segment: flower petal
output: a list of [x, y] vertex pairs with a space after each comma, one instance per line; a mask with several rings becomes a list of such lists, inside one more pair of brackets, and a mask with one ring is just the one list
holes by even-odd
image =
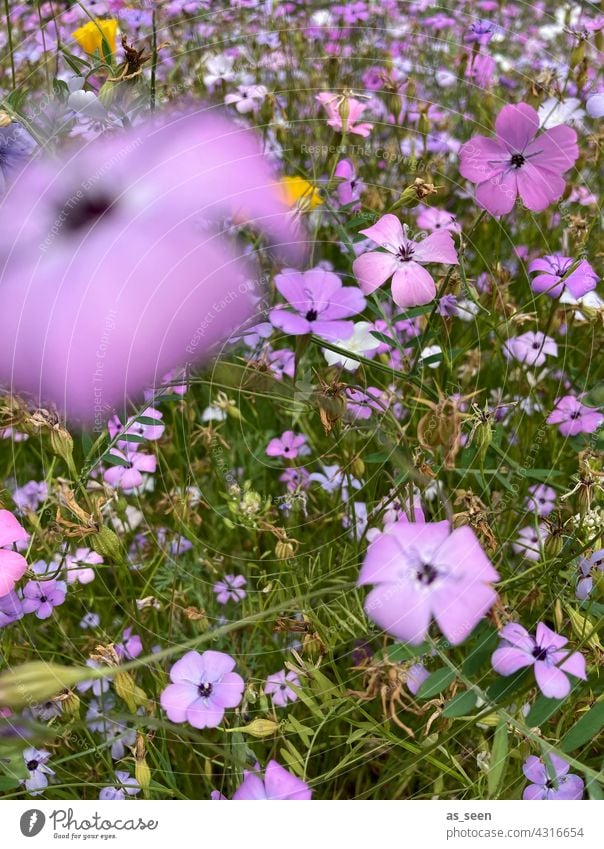
[[400, 265], [398, 269], [394, 274], [392, 282], [392, 296], [398, 306], [405, 308], [423, 305], [431, 302], [436, 297], [436, 287], [433, 279], [427, 270], [417, 263], [412, 261]]

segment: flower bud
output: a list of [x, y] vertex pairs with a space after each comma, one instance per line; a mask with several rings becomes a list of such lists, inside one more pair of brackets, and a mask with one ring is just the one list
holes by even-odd
[[115, 563], [122, 563], [124, 560], [124, 554], [122, 546], [119, 539], [113, 530], [104, 525], [99, 531], [91, 537], [90, 542], [93, 549], [105, 559]]
[[257, 738], [264, 738], [274, 736], [279, 731], [280, 724], [274, 720], [270, 719], [256, 718], [246, 726], [227, 730], [241, 732]]
[[140, 688], [136, 684], [132, 676], [127, 671], [116, 671], [114, 678], [114, 687], [117, 694], [127, 705], [131, 713], [136, 713], [137, 707], [146, 704], [148, 699], [146, 693]]
[[291, 541], [287, 539], [283, 539], [278, 541], [275, 547], [275, 554], [278, 559], [283, 560], [287, 560], [292, 558], [295, 554], [295, 550], [293, 545]]
[[593, 623], [589, 618], [583, 615], [570, 605], [565, 605], [565, 609], [570, 621], [572, 629], [579, 641], [585, 640], [586, 644], [591, 648], [596, 649], [601, 652], [604, 651], [603, 647]]

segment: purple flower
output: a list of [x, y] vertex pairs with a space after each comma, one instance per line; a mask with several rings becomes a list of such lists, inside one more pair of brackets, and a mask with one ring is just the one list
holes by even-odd
[[461, 233], [461, 227], [457, 222], [454, 215], [445, 211], [430, 207], [421, 207], [416, 221], [417, 227], [421, 230], [425, 230], [434, 231], [444, 229], [454, 233]]
[[289, 467], [279, 476], [279, 481], [285, 484], [286, 488], [289, 492], [293, 492], [299, 488], [302, 489], [307, 489], [311, 480], [311, 476], [305, 467]]
[[141, 788], [137, 780], [126, 771], [116, 770], [117, 785], [103, 788], [99, 794], [99, 799], [104, 800], [124, 800], [127, 796], [134, 796], [140, 793]]
[[45, 501], [48, 496], [48, 487], [45, 481], [39, 481], [31, 480], [21, 487], [17, 487], [13, 493], [13, 500], [21, 512], [26, 511], [36, 511], [40, 505]]
[[368, 616], [381, 628], [400, 639], [413, 644], [420, 644], [427, 634], [431, 619], [435, 617], [442, 632], [453, 645], [461, 643], [496, 601], [497, 593], [490, 584], [500, 578], [486, 556], [471, 528], [464, 526], [452, 531], [447, 521], [432, 523], [397, 523], [389, 525], [369, 546], [358, 580], [359, 585], [376, 584], [366, 599], [365, 608]]
[[274, 279], [278, 291], [296, 311], [292, 312], [282, 305], [270, 310], [269, 319], [273, 326], [290, 335], [315, 334], [328, 340], [348, 339], [352, 334], [354, 329], [353, 321], [344, 320], [362, 311], [365, 306], [365, 299], [357, 287], [344, 287], [338, 275], [319, 267], [303, 272], [299, 272], [293, 269], [286, 269]]
[[549, 415], [546, 421], [550, 424], [558, 424], [560, 433], [564, 436], [574, 436], [581, 433], [594, 433], [604, 422], [604, 416], [593, 408], [585, 406], [574, 395], [567, 395], [557, 400], [555, 408]]
[[541, 332], [534, 332], [530, 331], [515, 337], [510, 338], [503, 344], [503, 352], [507, 359], [513, 358], [530, 366], [542, 366], [546, 360], [546, 356], [558, 356], [558, 351], [557, 344], [551, 337], [547, 336]]
[[311, 800], [312, 792], [306, 783], [278, 764], [275, 760], [270, 760], [266, 767], [264, 778], [258, 772], [244, 771], [244, 779], [242, 783], [233, 795], [233, 800]]
[[28, 541], [29, 535], [11, 512], [7, 510], [0, 509], [0, 597], [5, 596], [13, 590], [16, 582], [24, 575], [27, 569], [27, 563], [24, 557], [15, 551], [6, 547], [15, 543]]
[[224, 605], [230, 600], [237, 602], [242, 601], [246, 596], [246, 592], [243, 588], [247, 582], [245, 577], [242, 574], [236, 575], [229, 574], [224, 576], [222, 580], [215, 583], [213, 589], [218, 603]]
[[[150, 441], [154, 441], [160, 439], [165, 429], [165, 426], [162, 421], [163, 416], [162, 412], [152, 407], [148, 407], [136, 418], [129, 420], [125, 427], [117, 415], [112, 416], [108, 422], [109, 435], [112, 440], [120, 434], [138, 436]], [[126, 440], [118, 440], [117, 445], [121, 450], [133, 449], [133, 443]], [[140, 422], [139, 419], [143, 417], [156, 420], [157, 424], [151, 425]]]
[[352, 97], [345, 97], [348, 114], [344, 120], [341, 115], [341, 106], [343, 102], [339, 95], [328, 92], [322, 92], [315, 98], [324, 108], [327, 114], [327, 124], [336, 131], [359, 135], [363, 137], [368, 137], [373, 127], [372, 123], [359, 123], [361, 116], [368, 106]]
[[104, 472], [103, 476], [105, 481], [114, 487], [119, 487], [126, 492], [136, 489], [143, 484], [142, 472], [155, 473], [158, 458], [152, 455], [130, 449], [124, 452], [112, 447], [110, 454], [118, 458], [123, 462], [118, 465], [113, 465]]
[[496, 28], [495, 24], [490, 21], [481, 19], [472, 23], [464, 34], [464, 42], [470, 44], [476, 44], [482, 46], [486, 46], [494, 35]]
[[270, 457], [284, 457], [287, 459], [293, 459], [300, 455], [306, 455], [311, 452], [307, 444], [307, 437], [301, 434], [296, 434], [292, 431], [286, 431], [280, 436], [270, 440], [266, 449], [266, 454]]
[[392, 277], [392, 296], [397, 305], [404, 308], [426, 304], [433, 300], [436, 294], [436, 288], [433, 278], [423, 266], [428, 263], [457, 265], [459, 261], [450, 231], [438, 229], [419, 242], [409, 238], [407, 225], [403, 225], [395, 215], [385, 214], [375, 225], [360, 231], [386, 250], [365, 252], [353, 262], [353, 271], [359, 282], [362, 292], [370, 294]]
[[547, 528], [543, 523], [536, 527], [532, 526], [525, 527], [520, 530], [516, 539], [512, 546], [513, 551], [532, 561], [537, 561], [540, 559], [543, 545], [547, 537]]
[[4, 194], [8, 186], [15, 178], [27, 163], [36, 147], [36, 142], [19, 122], [12, 121], [4, 126], [0, 126], [0, 196]]
[[269, 353], [267, 358], [269, 368], [277, 380], [281, 380], [284, 375], [293, 378], [295, 371], [295, 355], [293, 351], [288, 349], [273, 350]]
[[91, 567], [104, 563], [102, 556], [88, 547], [76, 548], [75, 554], [67, 554], [65, 558], [65, 575], [68, 585], [77, 582], [83, 585], [90, 583], [95, 579], [95, 570]]
[[564, 292], [568, 292], [576, 300], [596, 288], [599, 278], [587, 260], [581, 260], [570, 274], [569, 271], [576, 262], [573, 258], [560, 255], [548, 255], [531, 261], [528, 267], [529, 273], [540, 272], [531, 280], [531, 287], [535, 293], [546, 294], [553, 298], [559, 298]]
[[551, 752], [548, 756], [553, 770], [553, 775], [551, 777], [543, 760], [534, 756], [529, 756], [523, 766], [523, 771], [530, 784], [524, 789], [523, 800], [581, 800], [584, 790], [584, 782], [578, 775], [568, 774], [569, 763]]
[[32, 796], [40, 795], [44, 789], [48, 786], [48, 776], [56, 773], [46, 764], [51, 756], [50, 752], [43, 750], [39, 750], [33, 747], [29, 747], [23, 750], [23, 758], [28, 775], [22, 782]]
[[191, 650], [174, 664], [170, 672], [171, 683], [161, 694], [160, 703], [172, 722], [179, 723], [187, 722], [195, 728], [209, 728], [216, 727], [222, 722], [226, 708], [234, 708], [240, 703], [244, 688], [244, 682], [240, 675], [232, 671], [237, 663], [231, 656], [221, 652], [209, 650], [201, 654]]
[[281, 671], [268, 676], [264, 691], [265, 695], [272, 697], [272, 701], [275, 706], [284, 707], [289, 702], [295, 702], [298, 698], [297, 693], [288, 686], [288, 682], [293, 683], [297, 688], [301, 685], [298, 677], [293, 671], [279, 670]]
[[557, 125], [538, 135], [539, 117], [535, 109], [525, 103], [506, 105], [499, 113], [495, 123], [496, 137], [475, 136], [463, 145], [459, 152], [460, 161], [459, 170], [463, 177], [477, 184], [476, 199], [490, 214], [498, 216], [511, 211], [518, 193], [527, 209], [540, 212], [563, 195], [565, 183], [562, 175], [573, 166], [579, 154], [575, 129], [564, 125]]
[[21, 601], [15, 592], [11, 591], [5, 595], [0, 597], [0, 629], [22, 618], [24, 614]]
[[585, 658], [579, 653], [560, 650], [567, 644], [568, 640], [552, 631], [543, 623], [537, 624], [536, 637], [532, 637], [524, 627], [516, 623], [509, 623], [499, 633], [503, 643], [493, 652], [492, 663], [494, 670], [504, 676], [508, 676], [525, 667], [533, 666], [537, 685], [546, 697], [562, 699], [569, 694], [571, 686], [567, 673], [582, 679], [586, 679], [586, 671]]
[[[600, 573], [604, 572], [604, 549], [600, 549], [586, 558], [581, 557], [578, 564], [579, 578], [576, 589], [576, 597], [581, 600], [587, 599], [592, 592], [594, 581]], [[4, 601], [0, 598], [0, 605]]]
[[45, 581], [30, 581], [24, 586], [23, 593], [22, 609], [24, 614], [35, 613], [37, 618], [42, 620], [48, 618], [52, 615], [54, 607], [62, 605], [65, 600], [66, 594], [66, 582], [54, 579]]
[[360, 207], [359, 200], [364, 189], [364, 185], [357, 177], [354, 166], [350, 160], [343, 159], [339, 161], [334, 173], [334, 176], [340, 180], [337, 186], [338, 199], [341, 205], [355, 204], [351, 207], [351, 211], [357, 211]]
[[[109, 690], [110, 682], [111, 679], [105, 678], [94, 678], [82, 681], [77, 684], [76, 688], [79, 692], [83, 693], [89, 690], [98, 698]], [[100, 668], [100, 663], [91, 659], [86, 659], [86, 665], [92, 669], [96, 670]]]
[[407, 676], [406, 683], [408, 688], [413, 695], [417, 695], [418, 691], [425, 680], [429, 677], [429, 673], [422, 663], [415, 663], [407, 671]]
[[264, 85], [255, 85], [239, 85], [236, 92], [228, 93], [225, 97], [224, 102], [228, 105], [234, 105], [239, 113], [244, 114], [256, 110], [264, 100], [268, 92]]
[[529, 495], [527, 497], [525, 505], [527, 510], [536, 512], [539, 517], [544, 517], [550, 514], [555, 507], [556, 497], [556, 491], [552, 488], [544, 484], [535, 484], [528, 488]]
[[142, 642], [140, 636], [132, 633], [132, 628], [128, 627], [123, 632], [123, 642], [115, 644], [115, 649], [120, 659], [126, 661], [134, 659], [142, 653], [143, 649]]

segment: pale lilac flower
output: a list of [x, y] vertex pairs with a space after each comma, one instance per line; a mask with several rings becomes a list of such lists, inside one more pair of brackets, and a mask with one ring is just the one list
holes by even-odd
[[130, 449], [124, 452], [112, 447], [110, 454], [121, 459], [123, 464], [110, 466], [103, 474], [104, 480], [112, 486], [120, 488], [127, 492], [140, 487], [144, 481], [142, 473], [154, 473], [157, 465], [157, 456]]
[[24, 614], [21, 601], [14, 591], [10, 592], [0, 597], [0, 629], [22, 618]]
[[467, 525], [451, 531], [448, 521], [432, 523], [399, 522], [391, 525], [370, 544], [358, 580], [359, 585], [375, 584], [365, 602], [365, 612], [381, 628], [403, 641], [418, 644], [424, 640], [433, 616], [448, 641], [455, 645], [463, 642], [495, 602], [497, 594], [491, 585], [499, 576], [482, 549], [474, 532]]
[[[591, 593], [594, 585], [594, 581], [600, 577], [600, 573], [604, 573], [604, 549], [600, 549], [592, 554], [588, 557], [580, 557], [578, 565], [579, 578], [576, 589], [576, 597], [581, 600], [587, 599]], [[0, 599], [1, 606], [2, 599]]]
[[556, 491], [545, 484], [536, 484], [529, 487], [526, 503], [526, 509], [537, 513], [538, 517], [544, 517], [550, 514], [555, 507], [556, 497]]
[[289, 492], [293, 492], [298, 489], [307, 489], [310, 481], [311, 476], [306, 468], [302, 467], [289, 467], [279, 476], [279, 481], [285, 484], [286, 488]]
[[310, 474], [309, 481], [318, 483], [326, 493], [331, 494], [342, 490], [342, 500], [348, 501], [348, 490], [349, 486], [355, 490], [360, 489], [362, 485], [360, 481], [344, 469], [336, 464], [331, 465], [322, 465], [322, 472], [314, 472]]
[[407, 671], [406, 683], [408, 688], [413, 695], [417, 695], [418, 692], [421, 686], [430, 674], [422, 663], [414, 663]]
[[476, 44], [480, 46], [486, 46], [496, 32], [496, 25], [491, 21], [480, 19], [473, 22], [465, 33], [463, 39], [466, 44]]
[[29, 161], [36, 147], [36, 142], [23, 126], [18, 121], [12, 121], [5, 126], [0, 127], [0, 196], [4, 194], [10, 184]]
[[62, 605], [65, 600], [67, 588], [65, 581], [53, 580], [43, 581], [29, 581], [23, 589], [22, 611], [26, 614], [31, 613], [35, 613], [37, 618], [42, 620], [49, 618], [52, 614], [55, 607]]
[[370, 418], [375, 410], [382, 414], [386, 411], [387, 405], [384, 400], [384, 394], [383, 390], [377, 387], [368, 386], [366, 391], [347, 387], [345, 391], [345, 395], [347, 400], [347, 407], [346, 412], [349, 417], [354, 420], [366, 420]]
[[434, 299], [436, 292], [435, 281], [423, 265], [431, 263], [458, 265], [457, 253], [450, 232], [446, 230], [435, 231], [419, 242], [409, 238], [407, 225], [403, 225], [395, 215], [385, 214], [375, 225], [360, 231], [382, 247], [384, 251], [372, 251], [362, 254], [353, 263], [353, 271], [359, 282], [362, 292], [370, 294], [392, 277], [392, 296], [397, 305], [404, 308], [426, 304]]
[[348, 111], [348, 116], [344, 120], [340, 113], [342, 99], [339, 95], [328, 92], [322, 92], [315, 98], [324, 108], [328, 116], [327, 121], [328, 126], [337, 131], [367, 137], [374, 126], [370, 123], [361, 123], [360, 118], [368, 105], [350, 97], [345, 98]]
[[203, 76], [203, 82], [206, 87], [213, 88], [217, 83], [230, 82], [235, 78], [235, 73], [233, 67], [235, 58], [225, 53], [212, 56], [207, 56], [204, 61], [205, 72]]
[[239, 85], [236, 92], [232, 92], [227, 94], [224, 99], [225, 104], [230, 105], [234, 105], [239, 113], [244, 114], [254, 111], [262, 104], [268, 93], [267, 89], [264, 85], [256, 84], [251, 85]]
[[442, 353], [442, 348], [438, 345], [430, 345], [423, 348], [420, 352], [418, 360], [420, 362], [424, 362], [429, 368], [436, 369], [441, 365], [443, 360]]
[[461, 233], [461, 228], [454, 215], [445, 211], [431, 207], [420, 207], [416, 222], [417, 226], [420, 230], [434, 231], [444, 229], [454, 233]]
[[[90, 690], [98, 699], [109, 690], [111, 678], [93, 678], [79, 682], [76, 686], [77, 692], [84, 693]], [[101, 664], [98, 662], [89, 658], [85, 662], [88, 667], [92, 669], [97, 670], [101, 668]]]
[[437, 309], [439, 314], [443, 317], [455, 317], [458, 313], [458, 302], [456, 296], [451, 294], [447, 294], [439, 299]]
[[[152, 407], [148, 407], [137, 417], [129, 419], [125, 427], [117, 415], [112, 416], [108, 422], [109, 435], [112, 440], [119, 435], [132, 435], [140, 437], [150, 441], [154, 441], [160, 439], [165, 429], [162, 412]], [[117, 443], [118, 448], [122, 450], [127, 450], [133, 448], [136, 443], [120, 439]], [[152, 425], [140, 422], [139, 418], [154, 419], [157, 423]]]
[[128, 627], [123, 632], [123, 642], [115, 644], [115, 650], [119, 658], [123, 661], [133, 660], [142, 653], [143, 649], [142, 642], [140, 636], [132, 633], [132, 627]]
[[307, 437], [302, 434], [297, 434], [292, 431], [285, 431], [280, 437], [276, 437], [270, 440], [266, 449], [266, 454], [270, 457], [283, 457], [289, 460], [294, 459], [299, 455], [306, 455], [311, 452], [307, 443]]
[[281, 380], [285, 376], [293, 379], [295, 372], [295, 356], [294, 351], [287, 349], [269, 351], [267, 358], [268, 365], [271, 371], [277, 380]]
[[[353, 355], [358, 354], [370, 359], [374, 356], [381, 343], [372, 332], [376, 329], [373, 324], [365, 321], [354, 323], [354, 329], [352, 335], [344, 340], [335, 340], [334, 344]], [[361, 364], [358, 359], [344, 355], [328, 349], [323, 349], [323, 354], [328, 364], [332, 366], [339, 366], [349, 372], [357, 370]]]
[[126, 771], [116, 770], [116, 786], [111, 786], [103, 788], [99, 794], [99, 799], [104, 800], [124, 800], [127, 796], [134, 796], [140, 793], [141, 788], [138, 781]]
[[546, 526], [541, 524], [536, 527], [532, 526], [528, 526], [523, 528], [519, 531], [515, 542], [513, 543], [512, 548], [515, 553], [523, 555], [526, 559], [537, 562], [541, 557], [543, 546], [548, 535]]
[[25, 573], [27, 569], [27, 563], [24, 556], [6, 547], [17, 542], [25, 542], [28, 538], [28, 534], [9, 510], [0, 509], [0, 598], [11, 592], [14, 588], [15, 584]]
[[354, 166], [350, 160], [346, 159], [341, 159], [335, 169], [334, 176], [340, 180], [337, 186], [337, 191], [339, 203], [343, 205], [347, 205], [351, 204], [351, 211], [357, 211], [360, 207], [359, 201], [365, 186], [358, 178]]
[[328, 340], [345, 339], [350, 337], [354, 328], [353, 321], [344, 320], [362, 311], [365, 306], [365, 299], [357, 287], [344, 287], [336, 274], [319, 267], [303, 272], [299, 272], [293, 269], [286, 269], [274, 279], [278, 291], [288, 302], [295, 312], [288, 310], [282, 305], [270, 310], [269, 318], [273, 326], [291, 335], [303, 335], [313, 333]]
[[558, 353], [558, 348], [555, 340], [541, 332], [528, 331], [516, 337], [509, 338], [503, 345], [503, 352], [507, 359], [515, 359], [519, 362], [531, 366], [542, 366], [546, 361], [546, 356], [556, 357]]
[[586, 103], [586, 110], [590, 117], [597, 119], [604, 117], [604, 92], [596, 92], [589, 96]]
[[527, 268], [530, 273], [539, 272], [531, 281], [531, 288], [538, 293], [546, 294], [553, 298], [557, 298], [565, 293], [569, 293], [576, 300], [596, 288], [599, 278], [587, 260], [581, 260], [573, 271], [568, 273], [575, 263], [574, 258], [558, 255], [548, 255], [532, 261]]
[[48, 785], [48, 776], [55, 775], [54, 771], [47, 765], [51, 755], [50, 751], [37, 749], [33, 747], [27, 747], [23, 752], [23, 759], [29, 776], [21, 781], [32, 796], [40, 795]]
[[508, 676], [525, 667], [534, 666], [534, 673], [538, 687], [545, 696], [551, 698], [564, 698], [570, 692], [571, 686], [567, 673], [582, 679], [587, 678], [585, 659], [580, 653], [562, 649], [567, 644], [568, 640], [552, 631], [543, 623], [538, 623], [535, 638], [520, 624], [510, 623], [499, 632], [502, 642], [492, 655], [492, 663], [494, 670], [504, 676]]
[[218, 603], [224, 605], [230, 600], [237, 602], [242, 601], [246, 596], [246, 590], [244, 588], [247, 583], [246, 579], [242, 574], [237, 575], [227, 574], [219, 581], [214, 584], [213, 589]]
[[536, 111], [526, 103], [506, 105], [499, 113], [495, 123], [496, 134], [494, 138], [475, 136], [463, 145], [459, 151], [460, 163], [459, 170], [463, 177], [477, 184], [476, 199], [491, 214], [497, 216], [510, 212], [518, 194], [528, 209], [539, 212], [561, 197], [566, 185], [562, 175], [573, 166], [579, 155], [576, 130], [564, 125], [558, 125], [537, 135], [539, 128], [539, 117]]
[[567, 98], [561, 101], [554, 97], [550, 97], [545, 100], [538, 109], [538, 113], [541, 127], [547, 129], [563, 124], [573, 124], [580, 127], [586, 111], [582, 108], [580, 99], [573, 97]]
[[94, 612], [90, 611], [84, 615], [80, 621], [79, 626], [82, 630], [92, 629], [96, 629], [100, 624], [100, 615]]
[[523, 800], [581, 800], [584, 790], [584, 781], [577, 775], [569, 773], [569, 764], [553, 752], [548, 755], [555, 775], [551, 777], [543, 760], [534, 756], [529, 756], [523, 766], [524, 775], [530, 783], [523, 791]]
[[217, 727], [222, 722], [226, 708], [233, 708], [240, 704], [244, 688], [244, 682], [240, 675], [232, 671], [237, 663], [232, 657], [224, 653], [207, 649], [203, 654], [193, 651], [188, 652], [171, 667], [170, 674], [171, 683], [161, 694], [160, 703], [171, 721], [177, 723], [187, 722], [195, 728], [208, 728]]
[[295, 702], [298, 698], [297, 693], [288, 686], [288, 682], [293, 683], [295, 687], [300, 687], [300, 682], [298, 677], [295, 672], [283, 669], [278, 672], [268, 676], [264, 690], [265, 695], [272, 697], [272, 701], [275, 706], [284, 707], [289, 702]]
[[554, 410], [548, 415], [547, 423], [559, 425], [559, 431], [564, 436], [574, 436], [581, 433], [594, 433], [604, 422], [604, 416], [595, 409], [584, 405], [574, 395], [567, 395], [557, 400]]
[[95, 570], [91, 567], [105, 563], [103, 557], [91, 548], [87, 547], [76, 548], [75, 554], [67, 554], [65, 557], [65, 577], [68, 584], [78, 583], [85, 585], [92, 582], [95, 577]]
[[233, 795], [233, 800], [311, 800], [312, 792], [306, 783], [282, 767], [276, 761], [272, 760], [267, 764], [263, 778], [258, 772], [244, 771], [244, 779], [242, 783]]
[[14, 502], [21, 512], [30, 511], [35, 512], [48, 496], [48, 484], [44, 481], [39, 481], [31, 480], [22, 486], [15, 489], [12, 496]]

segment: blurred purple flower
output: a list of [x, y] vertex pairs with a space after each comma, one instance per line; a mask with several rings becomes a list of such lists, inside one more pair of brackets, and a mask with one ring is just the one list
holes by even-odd
[[224, 605], [230, 600], [237, 602], [242, 601], [246, 596], [245, 586], [247, 582], [245, 577], [241, 574], [237, 575], [227, 574], [219, 581], [214, 584], [213, 590], [216, 595], [216, 599], [218, 603]]
[[[579, 559], [578, 566], [579, 578], [576, 589], [576, 597], [581, 600], [587, 599], [591, 593], [594, 585], [594, 581], [599, 577], [599, 573], [604, 573], [604, 549], [600, 549], [586, 558], [582, 557]], [[0, 599], [1, 606], [2, 599]]]
[[555, 507], [556, 497], [556, 491], [545, 484], [536, 484], [529, 487], [527, 499], [525, 505], [527, 510], [535, 512], [538, 516], [543, 517], [549, 515]]
[[312, 792], [306, 783], [282, 767], [276, 761], [270, 760], [266, 767], [264, 778], [258, 772], [244, 771], [244, 779], [242, 783], [233, 795], [233, 800], [311, 800]]
[[546, 356], [551, 356], [556, 357], [558, 354], [558, 348], [556, 342], [550, 337], [539, 331], [536, 332], [530, 331], [515, 337], [510, 337], [503, 345], [503, 352], [507, 359], [513, 358], [522, 363], [532, 366], [542, 366], [546, 360]]

